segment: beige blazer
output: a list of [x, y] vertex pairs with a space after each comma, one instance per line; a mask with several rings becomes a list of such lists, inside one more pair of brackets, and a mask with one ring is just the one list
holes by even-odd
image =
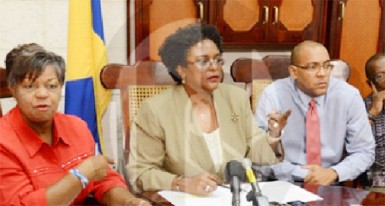
[[245, 157], [249, 157], [254, 162], [262, 164], [273, 164], [279, 162], [267, 141], [267, 134], [256, 126], [252, 114], [248, 98], [244, 89], [229, 85], [221, 84], [213, 93], [213, 97], [219, 126], [224, 161], [219, 173], [215, 173], [215, 167], [199, 126], [195, 121], [191, 103], [183, 87], [179, 85], [165, 91], [145, 101], [131, 124], [131, 134], [129, 162], [127, 168], [130, 182], [136, 192], [144, 191], [171, 190], [172, 181], [177, 175], [192, 176], [198, 175], [205, 171], [216, 174], [224, 179], [224, 167], [229, 160], [241, 160]]

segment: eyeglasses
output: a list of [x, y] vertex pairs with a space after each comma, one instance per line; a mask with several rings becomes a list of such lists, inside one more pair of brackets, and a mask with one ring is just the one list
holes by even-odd
[[377, 82], [381, 82], [385, 81], [385, 73], [383, 72], [379, 72], [381, 73], [376, 73], [374, 77], [374, 80]]
[[323, 63], [322, 62], [322, 66], [321, 64], [312, 62], [305, 66], [301, 66], [293, 64], [293, 66], [295, 66], [308, 71], [313, 73], [318, 72], [319, 72], [321, 68], [328, 72], [335, 67], [334, 66], [334, 65], [329, 62], [331, 61], [327, 61]]
[[186, 63], [193, 64], [198, 68], [201, 69], [206, 69], [210, 67], [210, 65], [214, 65], [218, 67], [222, 67], [224, 64], [224, 59], [220, 57], [221, 58], [207, 59], [199, 59], [195, 61], [191, 62], [188, 62]]

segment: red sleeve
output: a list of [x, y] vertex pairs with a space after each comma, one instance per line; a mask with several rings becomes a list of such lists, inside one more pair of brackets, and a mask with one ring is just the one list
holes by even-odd
[[102, 202], [102, 200], [104, 193], [113, 188], [118, 187], [122, 187], [127, 188], [127, 186], [122, 176], [118, 173], [110, 168], [109, 167], [107, 176], [103, 179], [99, 181], [96, 181], [94, 187], [94, 194], [96, 199], [100, 202]]
[[27, 175], [25, 171], [23, 171], [18, 162], [6, 151], [2, 148], [0, 148], [0, 158], [1, 162], [0, 167], [0, 203], [6, 205], [39, 205], [43, 206], [47, 205], [47, 201], [45, 193], [45, 188], [35, 190]]

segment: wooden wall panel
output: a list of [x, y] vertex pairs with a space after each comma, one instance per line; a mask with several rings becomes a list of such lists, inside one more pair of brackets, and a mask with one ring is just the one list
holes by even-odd
[[193, 0], [154, 0], [150, 6], [150, 19], [149, 23], [150, 29], [150, 34], [149, 45], [150, 53], [149, 60], [160, 60], [160, 57], [158, 55], [158, 50], [165, 38], [175, 31], [179, 28], [189, 24], [197, 21], [196, 17], [197, 13], [195, 4]]
[[[230, 26], [232, 30], [237, 31], [249, 31], [254, 25], [260, 21], [259, 16], [260, 18], [260, 8], [258, 2], [259, 1], [241, 0], [234, 0], [230, 1], [226, 1], [226, 4], [224, 5], [223, 18], [226, 23]], [[236, 8], [236, 12], [234, 12], [234, 8]]]
[[340, 54], [340, 58], [348, 62], [352, 69], [349, 82], [360, 90], [362, 96], [365, 97], [372, 91], [366, 83], [364, 68], [366, 60], [372, 55], [377, 52], [380, 29], [381, 17], [381, 9], [379, 0], [348, 0], [345, 9], [345, 14], [342, 26]]
[[310, 0], [285, 0], [287, 1], [283, 1], [279, 10], [279, 18], [282, 23], [287, 29], [287, 30], [294, 31], [301, 31], [303, 30], [312, 22], [313, 18], [313, 8], [312, 1]]

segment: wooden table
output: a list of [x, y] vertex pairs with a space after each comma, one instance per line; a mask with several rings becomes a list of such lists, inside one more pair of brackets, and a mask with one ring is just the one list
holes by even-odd
[[[317, 191], [317, 194], [325, 200], [314, 202], [309, 202], [310, 205], [325, 206], [349, 206], [352, 204], [358, 204], [370, 206], [378, 206], [385, 205], [385, 194], [347, 187], [341, 186], [304, 186], [304, 188], [312, 192]], [[154, 206], [174, 206], [169, 202], [163, 198], [156, 192], [145, 192], [141, 194], [141, 196], [151, 201]]]

